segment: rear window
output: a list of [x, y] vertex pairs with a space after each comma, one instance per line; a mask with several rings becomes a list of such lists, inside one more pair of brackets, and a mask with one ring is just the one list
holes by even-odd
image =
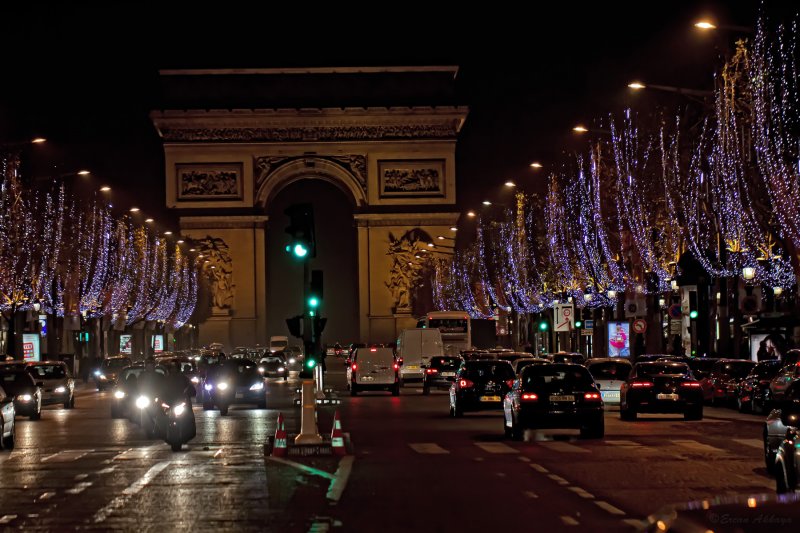
[[467, 329], [467, 320], [463, 319], [457, 319], [430, 319], [429, 322], [428, 327], [432, 329], [434, 328], [439, 329], [441, 333], [466, 333]]
[[125, 381], [131, 378], [136, 378], [144, 371], [144, 367], [134, 367], [130, 368], [127, 368], [123, 370], [121, 374], [120, 381]]
[[465, 367], [462, 372], [462, 376], [475, 380], [479, 380], [488, 381], [489, 379], [506, 380], [515, 378], [513, 370], [510, 364], [506, 362], [467, 362]]
[[686, 375], [690, 372], [687, 364], [683, 363], [647, 363], [645, 364], [637, 364], [636, 369], [636, 373], [638, 376], [649, 377], [660, 375]]
[[519, 374], [523, 368], [533, 365], [551, 364], [548, 360], [537, 359], [521, 359], [515, 362], [517, 371]]
[[392, 349], [388, 348], [360, 348], [357, 350], [356, 359], [363, 361], [372, 361], [385, 364], [390, 364], [394, 362], [394, 354]]
[[588, 370], [595, 380], [626, 380], [631, 370], [631, 365], [618, 362], [599, 362], [588, 365]]
[[460, 358], [452, 357], [433, 357], [430, 362], [430, 367], [433, 368], [441, 369], [445, 368], [450, 369], [454, 369], [459, 367], [462, 361]]
[[593, 383], [592, 377], [588, 370], [582, 367], [553, 364], [549, 365], [542, 365], [532, 366], [525, 369], [522, 375], [522, 384], [523, 390], [530, 391], [548, 391], [560, 389], [570, 389], [590, 387]]
[[729, 375], [733, 377], [740, 378], [746, 377], [753, 368], [754, 364], [751, 362], [744, 361], [740, 362], [734, 362], [722, 364], [720, 371], [724, 374]]
[[261, 360], [262, 363], [269, 364], [281, 364], [285, 361], [280, 357], [266, 357]]
[[712, 370], [714, 366], [717, 361], [716, 359], [695, 359], [690, 363], [690, 367], [697, 370], [707, 372]]
[[67, 376], [65, 367], [61, 365], [37, 365], [29, 367], [29, 371], [35, 378], [48, 379], [57, 379], [64, 378]]

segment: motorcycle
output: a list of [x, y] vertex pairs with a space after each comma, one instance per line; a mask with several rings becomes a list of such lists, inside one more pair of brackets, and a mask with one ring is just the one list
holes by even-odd
[[181, 451], [183, 444], [188, 442], [196, 436], [196, 428], [194, 415], [192, 410], [191, 401], [188, 397], [170, 402], [161, 402], [159, 421], [161, 426], [159, 431], [166, 443], [170, 445], [172, 450], [175, 452]]

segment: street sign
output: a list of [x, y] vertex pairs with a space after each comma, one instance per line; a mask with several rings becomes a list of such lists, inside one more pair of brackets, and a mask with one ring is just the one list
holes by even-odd
[[680, 304], [674, 304], [669, 307], [668, 313], [671, 319], [680, 319], [682, 316], [682, 308]]
[[679, 335], [681, 334], [682, 326], [682, 321], [673, 319], [674, 320], [670, 320], [670, 335]]
[[632, 328], [634, 333], [641, 334], [645, 333], [647, 329], [647, 322], [642, 319], [638, 319], [633, 322]]
[[571, 331], [574, 326], [574, 310], [572, 304], [558, 304], [554, 307], [555, 315], [555, 323], [554, 332], [562, 332]]
[[594, 320], [585, 320], [584, 322], [584, 326], [582, 330], [582, 334], [588, 336], [594, 335], [593, 334], [593, 330]]

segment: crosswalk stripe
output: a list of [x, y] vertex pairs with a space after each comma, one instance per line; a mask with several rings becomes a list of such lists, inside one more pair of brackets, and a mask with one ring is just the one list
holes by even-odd
[[536, 444], [547, 448], [551, 450], [559, 452], [576, 453], [590, 453], [590, 451], [580, 447], [565, 442], [557, 441], [551, 442], [540, 442]]
[[641, 444], [634, 441], [628, 440], [604, 440], [605, 444], [616, 446], [629, 447], [627, 446], [634, 447], [641, 447]]
[[479, 447], [485, 451], [489, 453], [496, 454], [515, 454], [520, 452], [516, 449], [511, 447], [503, 443], [497, 442], [479, 442], [474, 444]]
[[593, 501], [597, 506], [613, 515], [624, 516], [626, 513], [620, 509], [604, 501]]
[[677, 439], [669, 441], [674, 444], [688, 449], [693, 451], [709, 453], [726, 453], [726, 451], [722, 449], [718, 448], [705, 444], [699, 442], [694, 440], [689, 440]]
[[409, 446], [416, 452], [422, 454], [449, 454], [449, 451], [441, 447], [435, 443], [409, 443]]
[[733, 439], [734, 442], [747, 446], [762, 449], [764, 445], [762, 439]]
[[95, 450], [67, 450], [65, 451], [61, 451], [46, 457], [42, 458], [42, 462], [66, 462], [73, 461], [77, 460], [91, 452]]
[[579, 522], [570, 516], [561, 516], [561, 519], [564, 524], [573, 526], [575, 525], [579, 525]]

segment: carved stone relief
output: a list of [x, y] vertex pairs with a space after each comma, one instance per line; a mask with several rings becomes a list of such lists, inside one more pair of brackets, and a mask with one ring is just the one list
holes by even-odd
[[459, 123], [455, 120], [453, 124], [443, 125], [394, 125], [360, 126], [306, 127], [244, 128], [177, 128], [163, 125], [160, 129], [163, 139], [168, 141], [284, 142], [345, 141], [370, 140], [419, 139], [451, 139], [456, 136]]
[[256, 180], [256, 191], [266, 181], [271, 174], [284, 164], [298, 160], [323, 160], [332, 162], [342, 167], [355, 177], [362, 189], [366, 192], [367, 184], [367, 171], [366, 156], [354, 154], [344, 155], [315, 155], [309, 156], [310, 155], [295, 156], [260, 156], [255, 158]]
[[232, 281], [232, 275], [233, 267], [229, 247], [221, 238], [206, 236], [206, 238], [195, 241], [195, 247], [204, 257], [208, 262], [204, 264], [203, 272], [208, 276], [210, 286], [212, 307], [219, 310], [230, 310], [233, 304], [235, 286]]
[[421, 281], [424, 260], [423, 256], [427, 256], [427, 243], [432, 242], [430, 235], [420, 228], [413, 228], [397, 239], [390, 231], [387, 255], [392, 256], [392, 263], [389, 275], [389, 281], [384, 282], [387, 289], [391, 292], [394, 303], [394, 313], [399, 314], [410, 314], [412, 309], [411, 295], [414, 285]]

